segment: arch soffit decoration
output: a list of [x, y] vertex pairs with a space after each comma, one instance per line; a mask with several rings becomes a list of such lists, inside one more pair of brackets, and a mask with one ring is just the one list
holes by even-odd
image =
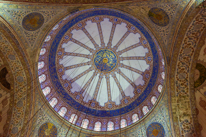
[[[15, 99], [14, 104], [12, 109], [16, 108], [18, 107], [18, 110], [22, 116], [12, 115], [11, 119], [7, 122], [16, 121], [22, 121], [22, 125], [15, 126], [15, 124], [7, 128], [7, 134], [13, 135], [17, 135], [17, 134], [21, 135], [25, 135], [29, 133], [27, 127], [29, 127], [31, 123], [28, 123], [28, 122], [30, 118], [33, 113], [33, 107], [32, 105], [34, 100], [33, 99], [33, 82], [30, 81], [32, 81], [33, 75], [31, 71], [30, 65], [31, 63], [25, 50], [23, 44], [14, 30], [6, 20], [0, 16], [0, 31], [9, 43], [7, 47], [2, 46], [2, 49], [7, 52], [3, 52], [5, 57], [9, 61], [10, 60], [8, 56], [9, 55], [13, 53], [15, 55], [15, 59], [13, 60], [14, 64], [10, 63], [9, 64], [10, 69], [11, 67], [11, 72], [13, 76], [15, 82], [19, 84], [19, 86], [14, 86], [13, 92], [14, 90], [16, 94], [11, 94], [13, 95]], [[23, 102], [23, 106], [20, 107], [17, 106], [17, 102], [19, 102], [19, 101]], [[25, 94], [24, 98], [21, 97]], [[17, 70], [16, 67], [20, 67]], [[5, 50], [7, 48], [10, 50]], [[20, 132], [23, 131], [24, 129], [24, 132]]]
[[[181, 28], [174, 43], [172, 57], [170, 67], [171, 65], [170, 72], [170, 91], [171, 91], [169, 95], [171, 106], [172, 113], [171, 114], [173, 121], [174, 134], [178, 136], [182, 135], [184, 136], [197, 134], [198, 128], [198, 122], [196, 118], [195, 102], [194, 83], [193, 76], [193, 72], [191, 68], [194, 68], [195, 63], [192, 62], [198, 57], [195, 57], [195, 53], [198, 48], [199, 48], [197, 45], [206, 25], [205, 21], [203, 19], [203, 14], [205, 14], [204, 11], [199, 8], [196, 8], [191, 15], [185, 16], [187, 18], [184, 18], [179, 28]], [[184, 85], [183, 90], [178, 89], [178, 84], [182, 84], [180, 83], [187, 83], [187, 85], [183, 84]], [[191, 130], [187, 130], [183, 128], [184, 124], [188, 124]], [[202, 25], [201, 26], [201, 27], [195, 29], [195, 27], [192, 27], [198, 24]], [[185, 52], [186, 48], [191, 48], [190, 52]], [[181, 77], [181, 73], [185, 73], [186, 75], [185, 77], [179, 78]], [[180, 72], [181, 68], [185, 68], [184, 69], [185, 72]], [[190, 36], [191, 40], [188, 40]], [[180, 124], [175, 124], [175, 123], [179, 123]], [[186, 56], [186, 60], [184, 60], [185, 58]], [[181, 37], [184, 36], [184, 38]], [[189, 13], [188, 11], [187, 14]], [[193, 43], [195, 44], [190, 44]], [[188, 108], [189, 107], [189, 111]]]

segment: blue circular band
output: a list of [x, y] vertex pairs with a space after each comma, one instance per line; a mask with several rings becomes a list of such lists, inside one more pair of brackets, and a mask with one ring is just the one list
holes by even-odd
[[[53, 43], [52, 43], [49, 55], [49, 69], [50, 75], [52, 82], [55, 87], [56, 90], [67, 103], [75, 109], [79, 111], [81, 111], [88, 114], [89, 115], [101, 117], [109, 117], [121, 115], [127, 113], [132, 110], [136, 108], [138, 106], [145, 100], [152, 90], [152, 89], [156, 82], [157, 78], [159, 64], [158, 55], [155, 45], [152, 38], [148, 32], [145, 29], [137, 20], [130, 16], [122, 13], [115, 10], [105, 9], [96, 9], [92, 11], [90, 10], [79, 15], [68, 22], [68, 23], [63, 26], [54, 39]], [[139, 29], [146, 38], [150, 45], [153, 56], [153, 68], [150, 80], [149, 81], [147, 86], [141, 95], [134, 101], [130, 104], [126, 106], [119, 109], [113, 110], [98, 110], [87, 107], [81, 104], [72, 98], [65, 90], [61, 84], [60, 80], [58, 78], [57, 71], [55, 66], [55, 62], [57, 49], [61, 40], [66, 32], [74, 25], [80, 21], [93, 16], [97, 16], [99, 15], [106, 15], [121, 18], [129, 22]]]

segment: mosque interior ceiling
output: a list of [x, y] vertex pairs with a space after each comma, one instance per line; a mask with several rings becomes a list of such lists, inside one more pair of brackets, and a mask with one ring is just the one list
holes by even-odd
[[0, 127], [0, 137], [12, 136], [52, 137], [166, 137], [191, 137], [206, 137], [206, 29], [206, 9], [202, 0], [99, 0], [70, 0], [7, 0], [0, 2]]

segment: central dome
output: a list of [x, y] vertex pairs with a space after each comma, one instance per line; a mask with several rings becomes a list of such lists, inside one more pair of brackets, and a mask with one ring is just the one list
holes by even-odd
[[[52, 107], [62, 116], [67, 120], [72, 123], [87, 129], [98, 131], [109, 131], [122, 128], [135, 122], [142, 118], [152, 109], [160, 95], [162, 90], [165, 77], [164, 68], [164, 62], [161, 50], [151, 33], [148, 30], [140, 21], [129, 15], [116, 10], [100, 8], [80, 11], [66, 17], [57, 24], [46, 37], [41, 50], [39, 60], [39, 80], [43, 92]], [[107, 125], [111, 128], [102, 128], [103, 125]], [[95, 128], [100, 126], [101, 128]]]
[[94, 63], [97, 69], [103, 72], [109, 72], [115, 68], [117, 64], [117, 58], [114, 52], [110, 50], [106, 49], [102, 49], [98, 51], [94, 56]]

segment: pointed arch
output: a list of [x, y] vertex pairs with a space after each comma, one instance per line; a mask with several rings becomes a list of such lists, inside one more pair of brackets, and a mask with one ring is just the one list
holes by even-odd
[[49, 102], [49, 103], [52, 107], [56, 107], [55, 106], [58, 102], [59, 101], [55, 98], [52, 98]]
[[82, 122], [81, 127], [87, 129], [89, 122], [89, 120], [87, 119], [83, 119]]
[[49, 87], [45, 87], [42, 91], [45, 96], [46, 96], [51, 92], [51, 88]]
[[109, 121], [107, 125], [107, 131], [110, 131], [114, 130], [114, 123], [111, 121]]
[[46, 76], [47, 75], [43, 74], [39, 76], [39, 83], [41, 83], [45, 81], [46, 80]]
[[151, 99], [151, 103], [154, 105], [155, 104], [157, 100], [156, 96], [153, 96]]
[[72, 114], [69, 120], [69, 122], [73, 123], [74, 124], [75, 124], [77, 119], [77, 115], [76, 114]]
[[146, 115], [149, 111], [148, 107], [146, 106], [145, 105], [142, 109], [144, 115]]
[[94, 131], [101, 131], [101, 122], [97, 121], [99, 122], [96, 122], [94, 127]]
[[62, 107], [59, 111], [59, 113], [58, 111], [59, 115], [62, 115], [60, 116], [64, 117], [67, 111], [67, 108], [66, 107]]
[[134, 123], [139, 120], [138, 115], [137, 114], [133, 114], [132, 117], [132, 119], [133, 123]]
[[121, 128], [123, 128], [127, 126], [127, 123], [125, 119], [122, 119], [120, 125], [121, 123]]

